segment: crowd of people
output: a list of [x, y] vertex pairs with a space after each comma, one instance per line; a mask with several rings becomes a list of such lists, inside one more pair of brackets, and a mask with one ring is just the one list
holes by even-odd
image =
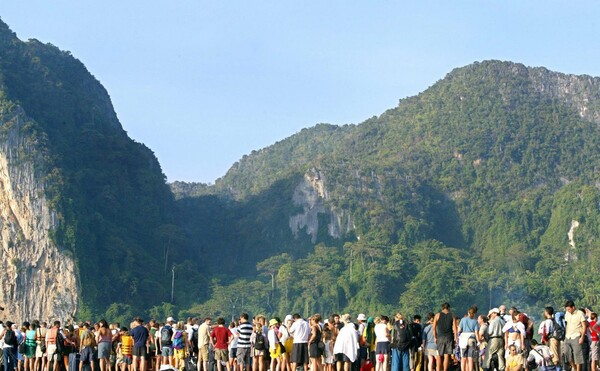
[[319, 313], [305, 319], [298, 314], [270, 318], [260, 315], [251, 318], [243, 312], [237, 320], [227, 324], [224, 318], [188, 318], [185, 322], [169, 317], [163, 324], [151, 319], [148, 323], [137, 317], [126, 327], [108, 321], [69, 323], [63, 327], [58, 320], [49, 325], [40, 321], [23, 322], [22, 326], [8, 321], [0, 324], [0, 342], [4, 371], [164, 371], [169, 370], [204, 371], [295, 371], [299, 369], [317, 371], [447, 371], [454, 368], [463, 371], [527, 371], [531, 370], [556, 371], [563, 369], [578, 371], [596, 371], [598, 364], [598, 336], [600, 329], [596, 314], [588, 309], [577, 309], [572, 301], [566, 301], [565, 312], [555, 312], [553, 307], [544, 308], [544, 317], [535, 330], [533, 320], [514, 306], [507, 311], [505, 306], [490, 309], [487, 314], [480, 314], [474, 305], [462, 317], [453, 312], [448, 303], [444, 303], [438, 313], [427, 313], [423, 322], [421, 316], [415, 314], [410, 321], [399, 312], [390, 319], [386, 314], [371, 318], [361, 313], [355, 319], [349, 314], [334, 314], [324, 320]]

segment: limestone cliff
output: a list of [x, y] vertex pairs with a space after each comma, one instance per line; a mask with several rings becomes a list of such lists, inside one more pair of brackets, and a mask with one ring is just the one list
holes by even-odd
[[31, 121], [20, 107], [14, 106], [9, 109], [3, 108], [0, 115], [0, 259], [3, 263], [3, 268], [0, 272], [2, 287], [0, 291], [0, 305], [5, 308], [2, 317], [16, 321], [31, 319], [51, 320], [58, 319], [64, 320], [72, 317], [77, 308], [78, 296], [75, 262], [71, 253], [59, 250], [50, 237], [52, 231], [57, 227], [58, 221], [56, 215], [49, 207], [45, 193], [43, 149], [39, 145], [38, 140], [27, 132]]

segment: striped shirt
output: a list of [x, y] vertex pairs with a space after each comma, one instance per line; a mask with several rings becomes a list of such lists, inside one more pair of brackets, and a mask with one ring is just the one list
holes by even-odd
[[238, 332], [239, 334], [237, 346], [239, 348], [250, 348], [251, 346], [250, 338], [251, 336], [253, 331], [253, 327], [250, 323], [246, 322], [247, 323], [241, 323], [238, 328]]

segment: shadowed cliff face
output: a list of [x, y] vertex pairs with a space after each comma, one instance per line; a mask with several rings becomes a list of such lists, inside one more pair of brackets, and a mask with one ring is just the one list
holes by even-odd
[[58, 224], [56, 214], [49, 209], [45, 194], [43, 152], [39, 142], [28, 133], [27, 125], [30, 121], [17, 105], [10, 108], [4, 107], [0, 113], [0, 258], [3, 264], [0, 274], [2, 285], [0, 292], [0, 305], [4, 307], [7, 319], [21, 321], [34, 318], [47, 320], [71, 318], [76, 310], [78, 299], [75, 264], [72, 254], [64, 251], [60, 252], [52, 241], [50, 236]]

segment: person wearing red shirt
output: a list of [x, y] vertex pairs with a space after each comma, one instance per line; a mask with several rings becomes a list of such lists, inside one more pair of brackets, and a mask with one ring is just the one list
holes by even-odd
[[597, 314], [585, 308], [589, 319], [589, 326], [588, 326], [591, 343], [590, 344], [590, 354], [591, 370], [596, 370], [597, 362], [599, 359], [599, 343], [598, 345], [600, 330], [600, 325], [597, 321]]
[[228, 360], [228, 344], [232, 341], [233, 335], [229, 328], [225, 327], [225, 319], [221, 317], [217, 319], [217, 325], [212, 331], [210, 335], [214, 348], [215, 361], [217, 362], [217, 367], [218, 371], [222, 371], [222, 362], [226, 362], [227, 371], [230, 371], [230, 366]]

